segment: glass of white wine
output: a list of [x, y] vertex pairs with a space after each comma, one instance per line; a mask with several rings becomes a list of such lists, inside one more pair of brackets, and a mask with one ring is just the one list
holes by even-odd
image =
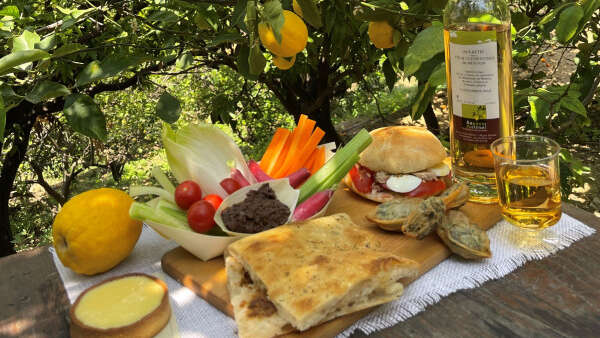
[[560, 146], [554, 141], [546, 137], [534, 135], [516, 135], [495, 140], [490, 148], [493, 155], [499, 201], [503, 218], [512, 224], [516, 226], [511, 238], [519, 247], [538, 247], [556, 243], [559, 238], [548, 228], [557, 223], [561, 217], [561, 203], [559, 159]]

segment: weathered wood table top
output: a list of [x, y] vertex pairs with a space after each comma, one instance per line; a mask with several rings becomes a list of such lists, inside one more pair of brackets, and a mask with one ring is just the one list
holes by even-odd
[[[487, 282], [479, 288], [460, 291], [444, 298], [421, 313], [401, 323], [372, 335], [376, 337], [425, 336], [482, 337], [491, 336], [600, 337], [600, 231], [599, 232], [550, 257], [537, 261], [530, 262], [501, 279]], [[60, 278], [46, 246], [0, 259], [0, 337], [68, 337], [67, 317], [69, 302]], [[565, 212], [599, 231], [600, 220], [591, 214], [570, 205], [564, 205]], [[352, 337], [361, 337], [365, 335], [357, 332]]]

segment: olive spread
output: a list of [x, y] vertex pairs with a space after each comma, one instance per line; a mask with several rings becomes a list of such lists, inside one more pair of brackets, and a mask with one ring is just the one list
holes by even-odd
[[221, 217], [225, 225], [229, 230], [242, 233], [256, 233], [270, 229], [286, 223], [290, 214], [290, 210], [287, 206], [277, 199], [275, 193], [268, 184], [264, 183], [258, 190], [249, 191], [244, 201], [233, 205], [223, 210]]

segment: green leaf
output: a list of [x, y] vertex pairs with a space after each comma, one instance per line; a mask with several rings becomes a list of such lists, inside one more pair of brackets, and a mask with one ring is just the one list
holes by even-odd
[[421, 66], [421, 64], [432, 58], [444, 50], [443, 33], [443, 26], [439, 21], [434, 21], [431, 26], [419, 33], [408, 50], [404, 60], [404, 70], [407, 75], [411, 75], [418, 71]]
[[320, 13], [314, 1], [315, 0], [297, 0], [297, 2], [300, 7], [302, 11], [302, 18], [312, 26], [319, 29], [322, 25], [322, 21]]
[[117, 55], [113, 55], [100, 62], [96, 60], [89, 63], [77, 76], [75, 86], [78, 87], [103, 79], [117, 75], [123, 71], [149, 60], [147, 57]]
[[431, 105], [431, 101], [435, 92], [435, 87], [432, 87], [428, 81], [423, 86], [419, 86], [419, 91], [417, 96], [411, 108], [411, 117], [413, 121], [418, 120], [422, 115], [427, 108]]
[[64, 45], [55, 50], [51, 57], [55, 58], [60, 57], [66, 55], [71, 54], [84, 49], [88, 47], [84, 45], [77, 43], [73, 43], [65, 45]]
[[225, 43], [235, 42], [242, 39], [242, 37], [239, 32], [235, 32], [233, 31], [231, 32], [222, 32], [216, 35], [212, 40], [208, 41], [207, 42], [207, 47], [214, 47], [219, 45]]
[[147, 16], [147, 19], [151, 21], [155, 21], [168, 23], [175, 22], [179, 21], [179, 16], [172, 11], [168, 10], [157, 10], [159, 11], [154, 11]]
[[249, 47], [245, 45], [239, 46], [239, 51], [236, 60], [236, 65], [239, 73], [246, 78], [253, 81], [259, 78], [255, 75], [250, 74], [249, 67], [249, 55], [250, 51]]
[[566, 7], [571, 5], [573, 3], [569, 2], [566, 2], [553, 9], [541, 19], [538, 23], [539, 26], [542, 26], [552, 21], [557, 15], [560, 11]]
[[[7, 6], [6, 6], [1, 9], [0, 10], [0, 17], [7, 16], [14, 18], [18, 18], [20, 16], [20, 12], [17, 6], [11, 5]], [[1, 142], [1, 137], [0, 140]]]
[[446, 70], [445, 63], [441, 63], [436, 66], [430, 76], [428, 81], [433, 88], [438, 87], [438, 86], [446, 84]]
[[585, 107], [581, 101], [576, 97], [568, 95], [561, 98], [560, 103], [561, 107], [567, 109], [576, 113], [584, 117], [587, 117], [587, 111]]
[[530, 115], [535, 124], [535, 126], [539, 128], [539, 127], [546, 126], [547, 124], [550, 112], [550, 105], [548, 102], [537, 96], [529, 96], [528, 100], [530, 107]]
[[582, 6], [584, 11], [584, 15], [582, 19], [580, 22], [578, 29], [575, 35], [578, 35], [585, 27], [589, 22], [594, 22], [590, 20], [594, 14], [597, 9], [600, 8], [600, 0], [586, 0], [582, 2]]
[[556, 35], [557, 39], [560, 43], [564, 44], [571, 40], [575, 34], [577, 30], [579, 22], [584, 15], [584, 11], [582, 7], [576, 3], [561, 12], [558, 23], [556, 27]]
[[43, 39], [39, 42], [35, 44], [35, 49], [39, 49], [43, 50], [48, 51], [56, 47], [58, 40], [56, 36], [56, 34], [52, 34], [47, 37]]
[[23, 50], [11, 53], [1, 58], [0, 59], [0, 76], [11, 72], [11, 69], [20, 65], [26, 64], [30, 62], [37, 61], [46, 58], [51, 55], [46, 52], [41, 50], [32, 50]]
[[387, 85], [390, 92], [392, 91], [395, 85], [397, 78], [397, 76], [389, 59], [386, 59], [383, 64], [382, 66], [382, 70], [384, 74], [386, 82]]
[[281, 44], [282, 35], [280, 31], [284, 24], [285, 20], [281, 3], [279, 0], [270, 0], [264, 3], [263, 19], [272, 29], [277, 42]]
[[176, 68], [182, 70], [186, 69], [193, 65], [194, 61], [194, 58], [192, 54], [188, 52], [185, 52], [177, 59], [176, 64]]
[[65, 100], [64, 113], [67, 119], [67, 121], [73, 130], [89, 137], [98, 139], [102, 141], [106, 141], [107, 137], [106, 123], [105, 118], [99, 107], [90, 96], [78, 93], [69, 95]]
[[40, 42], [40, 37], [37, 33], [25, 30], [22, 34], [14, 38], [13, 41], [12, 52], [23, 50], [29, 50], [36, 49], [35, 46], [36, 43]]
[[250, 49], [249, 59], [248, 60], [249, 66], [249, 70], [250, 74], [254, 75], [258, 75], [263, 72], [266, 65], [266, 60], [259, 46], [255, 46]]
[[194, 22], [200, 30], [207, 30], [213, 27], [208, 23], [208, 22], [206, 18], [200, 13], [198, 13], [193, 17]]
[[238, 0], [236, 3], [232, 17], [231, 24], [234, 26], [241, 24], [243, 22], [246, 12], [247, 4], [248, 0]]
[[71, 91], [64, 85], [59, 83], [45, 80], [39, 83], [34, 87], [32, 91], [25, 96], [26, 100], [34, 104], [54, 98], [71, 94]]
[[173, 123], [177, 121], [181, 113], [181, 106], [179, 100], [167, 92], [164, 92], [160, 97], [156, 107], [156, 112], [159, 117], [164, 121], [168, 123]]

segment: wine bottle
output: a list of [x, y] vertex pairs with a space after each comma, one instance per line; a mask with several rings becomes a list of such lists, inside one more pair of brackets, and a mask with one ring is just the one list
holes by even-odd
[[472, 201], [483, 203], [497, 203], [497, 193], [493, 159], [490, 149], [490, 143], [501, 137], [514, 135], [513, 89], [512, 74], [511, 36], [510, 10], [505, 0], [450, 0], [444, 11], [444, 37], [450, 124], [450, 144], [454, 181], [465, 182], [469, 185]]

